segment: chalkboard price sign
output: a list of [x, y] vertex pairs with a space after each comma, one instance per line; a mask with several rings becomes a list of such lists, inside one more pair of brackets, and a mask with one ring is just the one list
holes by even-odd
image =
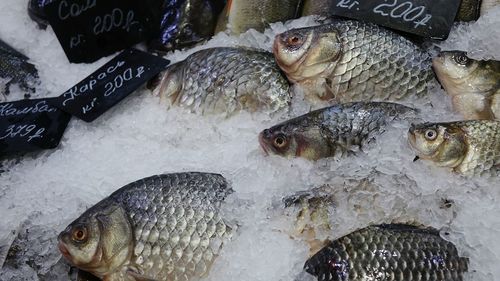
[[43, 149], [49, 149], [57, 147], [71, 117], [70, 115], [50, 105], [50, 99], [33, 99], [31, 100], [24, 100], [4, 103], [0, 103], [0, 156], [6, 155], [19, 152], [28, 152]]
[[116, 104], [168, 66], [169, 61], [160, 57], [156, 56], [134, 49], [127, 49], [99, 69], [52, 101], [53, 105], [87, 122], [91, 122], [100, 116], [110, 108]]
[[48, 19], [58, 38], [69, 60], [76, 63], [85, 62], [92, 62], [102, 57], [131, 46], [142, 41], [150, 39], [158, 35], [160, 26], [159, 7], [161, 1], [147, 0], [142, 1], [132, 0], [107, 1], [89, 0], [57, 0], [44, 7]]
[[439, 39], [447, 39], [460, 4], [460, 0], [361, 0], [331, 0], [330, 7], [334, 15], [356, 19], [375, 23], [380, 25], [414, 34], [428, 38]]

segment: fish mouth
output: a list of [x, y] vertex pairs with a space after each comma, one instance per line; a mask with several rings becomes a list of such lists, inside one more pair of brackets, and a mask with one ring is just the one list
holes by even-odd
[[265, 139], [264, 138], [264, 131], [260, 133], [258, 137], [259, 143], [261, 147], [265, 154], [266, 157], [267, 155], [268, 157], [269, 153], [267, 146], [267, 143]]
[[63, 242], [61, 241], [59, 241], [58, 246], [58, 248], [62, 255], [69, 261], [71, 261], [71, 255], [67, 249], [67, 248]]

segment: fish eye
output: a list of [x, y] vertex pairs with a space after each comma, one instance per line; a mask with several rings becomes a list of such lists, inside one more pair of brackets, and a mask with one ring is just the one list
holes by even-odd
[[432, 129], [429, 129], [425, 131], [424, 135], [426, 139], [432, 141], [436, 139], [437, 135], [437, 134], [436, 130]]
[[297, 35], [293, 35], [286, 38], [286, 44], [289, 46], [296, 47], [302, 44], [303, 42], [301, 41], [303, 41], [301, 37]]
[[468, 64], [470, 60], [466, 55], [465, 53], [460, 53], [458, 54], [453, 56], [453, 59], [457, 64], [462, 65], [466, 65]]
[[75, 227], [72, 232], [72, 240], [76, 242], [85, 242], [87, 239], [87, 231], [86, 227]]
[[286, 144], [287, 140], [285, 135], [283, 134], [278, 134], [274, 139], [274, 145], [279, 148], [283, 148]]

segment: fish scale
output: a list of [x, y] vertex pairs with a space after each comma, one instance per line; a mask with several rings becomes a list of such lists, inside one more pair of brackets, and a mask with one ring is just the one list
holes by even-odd
[[[275, 42], [274, 52], [278, 63], [287, 75], [290, 81], [302, 85], [308, 94], [315, 94], [324, 99], [332, 98], [339, 102], [382, 100], [392, 101], [405, 99], [411, 96], [421, 96], [427, 93], [430, 82], [434, 81], [430, 55], [408, 40], [393, 32], [373, 24], [350, 20], [334, 20], [323, 25], [290, 30], [277, 36]], [[313, 43], [308, 44], [308, 39], [302, 39], [301, 43], [292, 43], [294, 38], [311, 38], [306, 36], [312, 36]], [[321, 65], [325, 71], [319, 74], [308, 70]], [[290, 54], [297, 52], [296, 59]], [[330, 36], [330, 40], [322, 39], [326, 36]], [[320, 52], [325, 55], [317, 56]], [[306, 44], [301, 46], [293, 44]], [[331, 55], [327, 58], [329, 51]]]
[[202, 50], [191, 55], [184, 60], [169, 67], [161, 77], [161, 81], [156, 88], [154, 92], [170, 99], [171, 103], [187, 108], [194, 112], [203, 113], [215, 113], [224, 112], [228, 114], [240, 110], [256, 111], [262, 109], [273, 112], [287, 107], [291, 100], [288, 82], [276, 64], [271, 53], [255, 49], [245, 48], [220, 47]]
[[[363, 148], [385, 130], [389, 123], [396, 119], [408, 117], [416, 113], [414, 109], [400, 104], [384, 102], [355, 102], [336, 105], [313, 111], [306, 114], [289, 120], [265, 130], [259, 135], [259, 140], [265, 151], [285, 156], [298, 156], [313, 160], [340, 155], [349, 154]], [[286, 144], [281, 146], [274, 141], [281, 137]]]
[[[150, 177], [127, 185], [112, 194], [87, 211], [60, 234], [59, 240], [69, 249], [71, 230], [89, 222], [93, 218], [108, 216], [110, 220], [117, 219], [108, 213], [117, 209], [122, 210], [126, 216], [123, 220], [113, 221], [116, 225], [125, 226], [130, 225], [131, 233], [121, 234], [120, 239], [126, 240], [129, 236], [130, 251], [124, 245], [112, 243], [117, 238], [102, 237], [106, 231], [102, 229], [100, 246], [104, 247], [109, 243], [119, 249], [124, 248], [127, 252], [125, 260], [118, 260], [124, 270], [108, 268], [109, 272], [91, 271], [97, 267], [85, 268], [85, 264], [79, 266], [96, 275], [111, 281], [129, 281], [127, 274], [136, 274], [146, 279], [178, 281], [187, 280], [192, 277], [200, 277], [206, 274], [224, 242], [231, 238], [233, 231], [232, 227], [225, 222], [219, 212], [220, 206], [225, 197], [233, 192], [221, 174], [193, 173], [168, 174]], [[112, 259], [118, 259], [121, 255], [115, 253]], [[79, 260], [75, 259], [69, 257], [70, 262]], [[114, 230], [114, 235], [122, 232]], [[78, 261], [75, 266], [79, 267]]]
[[[490, 120], [468, 120], [466, 121], [461, 121], [442, 123], [427, 123], [412, 125], [408, 135], [410, 143], [420, 158], [431, 160], [439, 166], [448, 167], [460, 174], [467, 176], [475, 176], [488, 175], [498, 176], [500, 171], [500, 121]], [[436, 136], [434, 140], [430, 140], [424, 137], [429, 131], [433, 132]]]
[[460, 257], [455, 246], [451, 243], [441, 238], [436, 230], [419, 228], [407, 225], [379, 225], [364, 228], [333, 241], [309, 259], [304, 266], [305, 271], [317, 277], [317, 281], [353, 281], [376, 280], [411, 281], [423, 280], [432, 281], [463, 281], [463, 273], [467, 271], [467, 259]]

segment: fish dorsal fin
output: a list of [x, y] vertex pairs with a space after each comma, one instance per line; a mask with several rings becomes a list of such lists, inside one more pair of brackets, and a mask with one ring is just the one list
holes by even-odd
[[139, 281], [160, 281], [162, 280], [152, 278], [144, 275], [142, 274], [137, 273], [131, 270], [128, 270], [127, 273], [131, 278], [132, 276], [132, 280]]

